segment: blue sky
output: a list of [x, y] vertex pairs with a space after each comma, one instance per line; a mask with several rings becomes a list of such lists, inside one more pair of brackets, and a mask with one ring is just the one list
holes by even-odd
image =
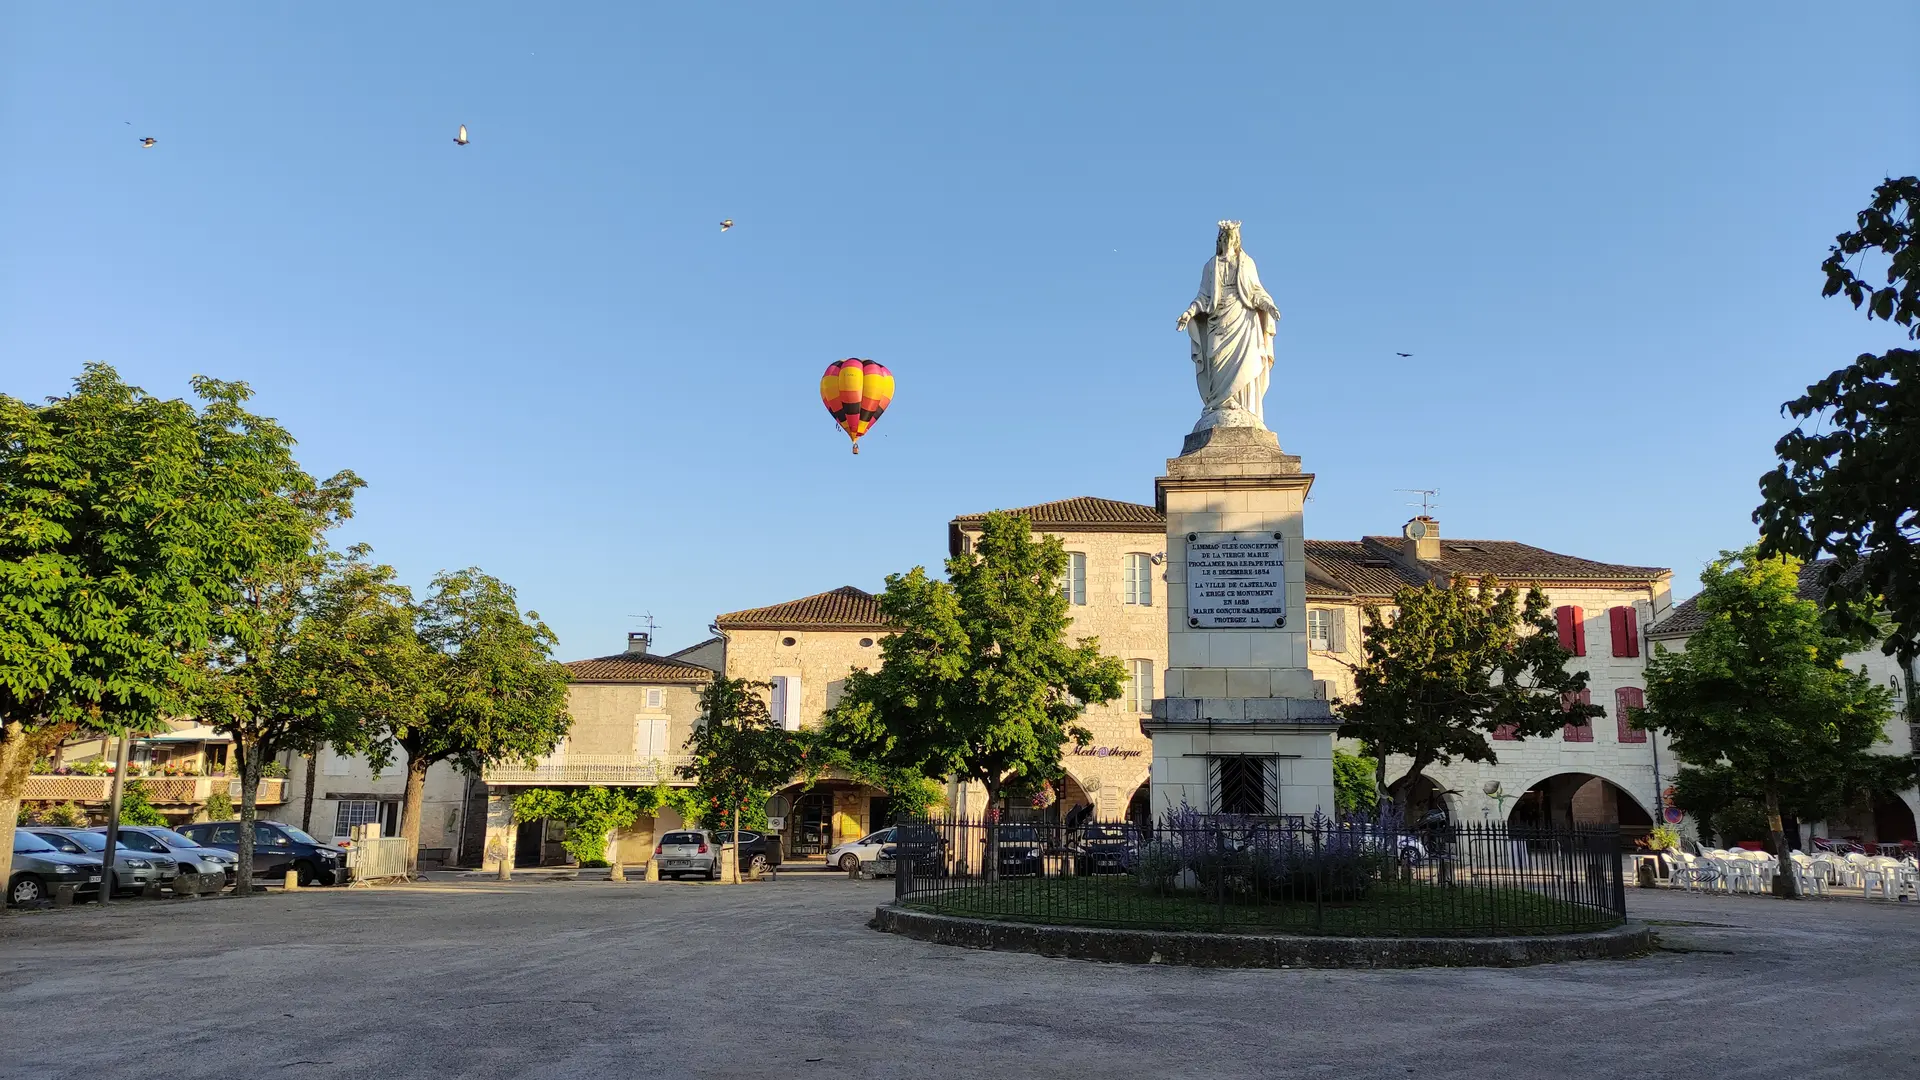
[[[194, 372], [250, 382], [259, 409], [287, 423], [314, 473], [352, 467], [370, 483], [343, 541], [365, 541], [418, 585], [439, 569], [474, 564], [509, 581], [559, 631], [566, 659], [614, 651], [649, 610], [669, 648], [699, 640], [712, 617], [940, 561], [951, 515], [1084, 494], [1143, 501], [1199, 411], [1177, 316], [1191, 298], [1218, 218], [1235, 217], [1283, 314], [1268, 422], [1318, 477], [1306, 523], [1314, 538], [1390, 533], [1411, 513], [1401, 488], [1437, 488], [1445, 536], [1514, 539], [1594, 559], [1672, 566], [1681, 596], [1716, 550], [1744, 543], [1786, 397], [1895, 333], [1820, 295], [1819, 261], [1882, 177], [1920, 169], [1920, 70], [1885, 47], [1920, 35], [1920, 8], [1886, 7], [1870, 29], [1852, 9], [1747, 3], [1572, 12], [1559, 5], [1324, 5], [1320, 9], [977, 6], [957, 15], [903, 14], [898, 7], [732, 5], [723, 14], [630, 5], [469, 5], [457, 21], [424, 10], [99, 4], [0, 8], [0, 391], [34, 399], [61, 392], [85, 361], [105, 361], [151, 391], [179, 395]], [[854, 458], [816, 399], [820, 370], [846, 355], [879, 359], [899, 380], [895, 404]]]

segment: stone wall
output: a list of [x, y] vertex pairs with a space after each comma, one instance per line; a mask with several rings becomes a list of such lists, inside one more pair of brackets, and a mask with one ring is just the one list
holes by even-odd
[[769, 683], [776, 675], [800, 679], [800, 726], [816, 727], [825, 711], [839, 700], [847, 674], [857, 668], [864, 670], [879, 666], [881, 656], [878, 641], [881, 631], [857, 630], [728, 630], [725, 654], [726, 676]]

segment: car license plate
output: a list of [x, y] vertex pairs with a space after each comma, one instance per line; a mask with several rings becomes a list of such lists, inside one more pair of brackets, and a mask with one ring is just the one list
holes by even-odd
[[671, 868], [682, 868], [690, 865], [690, 861], [686, 859], [667, 859], [663, 861], [663, 866]]
[[101, 877], [97, 875], [88, 878], [86, 882], [96, 884], [101, 881]]

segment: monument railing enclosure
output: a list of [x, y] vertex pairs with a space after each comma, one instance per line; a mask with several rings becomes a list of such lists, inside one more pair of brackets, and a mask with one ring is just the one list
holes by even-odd
[[1403, 936], [1460, 936], [1573, 932], [1616, 926], [1625, 916], [1625, 888], [1617, 829], [1610, 827], [1531, 828], [1495, 823], [1425, 826], [1176, 812], [1155, 824], [1089, 822], [1081, 825], [935, 818], [901, 821], [878, 869], [895, 873], [896, 901], [923, 911], [1024, 922], [1161, 929]]

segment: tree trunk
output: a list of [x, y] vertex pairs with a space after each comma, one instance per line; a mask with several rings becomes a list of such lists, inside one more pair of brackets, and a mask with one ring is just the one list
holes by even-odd
[[[1000, 812], [999, 807], [1000, 785], [996, 778], [983, 781], [986, 805], [984, 818], [986, 825], [985, 831], [984, 878], [989, 884], [999, 880], [999, 861], [998, 838]], [[896, 856], [906, 854], [897, 850]]]
[[1376, 794], [1375, 817], [1377, 821], [1384, 812], [1388, 804], [1388, 797], [1386, 777], [1387, 771], [1387, 757], [1384, 752], [1380, 752], [1376, 749], [1374, 754], [1376, 762], [1375, 773]]
[[234, 895], [243, 897], [251, 894], [255, 842], [254, 826], [258, 788], [265, 764], [261, 747], [253, 736], [236, 732], [235, 751], [239, 758], [241, 786], [241, 801], [239, 811], [237, 862]]
[[[14, 721], [5, 725], [3, 735], [0, 739], [0, 887], [10, 880], [13, 837], [25, 782], [32, 765], [34, 747], [28, 737], [23, 722]], [[0, 907], [4, 907], [6, 900], [0, 900]]]
[[1765, 799], [1772, 844], [1778, 861], [1778, 865], [1773, 882], [1773, 892], [1776, 896], [1793, 899], [1799, 898], [1798, 882], [1786, 843], [1779, 795], [1777, 789], [1769, 788]]
[[430, 762], [423, 757], [417, 757], [409, 753], [402, 817], [401, 832], [406, 841], [407, 860], [406, 864], [408, 876], [413, 876], [417, 867], [424, 794], [424, 785]]
[[306, 768], [301, 827], [303, 831], [311, 833], [311, 818], [313, 807], [317, 770], [317, 757], [326, 744], [321, 743], [306, 755]]

